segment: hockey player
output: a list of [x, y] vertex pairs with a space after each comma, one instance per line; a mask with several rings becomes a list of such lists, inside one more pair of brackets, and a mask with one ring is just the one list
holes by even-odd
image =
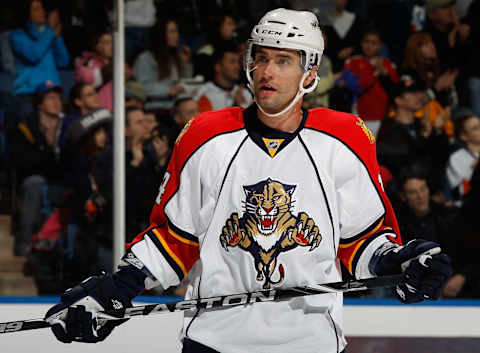
[[[97, 342], [105, 339], [119, 322], [96, 323], [96, 311], [129, 306], [133, 298], [147, 288], [158, 284], [165, 288], [178, 284], [196, 264], [186, 298], [208, 297], [266, 289], [341, 281], [341, 261], [355, 278], [401, 273], [403, 264], [406, 282], [395, 289], [399, 299], [406, 303], [438, 298], [451, 270], [448, 256], [444, 254], [424, 255], [429, 250], [440, 248], [436, 243], [416, 240], [402, 246], [393, 210], [383, 190], [375, 155], [375, 139], [358, 117], [321, 108], [305, 111], [301, 109], [303, 95], [314, 90], [318, 79], [316, 73], [323, 51], [323, 41], [316, 17], [312, 13], [278, 9], [267, 13], [253, 29], [245, 62], [248, 81], [257, 102], [246, 109], [235, 107], [199, 115], [188, 124], [179, 136], [151, 216], [151, 226], [130, 243], [122, 265], [116, 273], [90, 278], [63, 294], [60, 303], [50, 309], [45, 315], [59, 341]], [[327, 353], [342, 352], [346, 347], [342, 319], [342, 294], [333, 293], [294, 299], [288, 302], [273, 302], [232, 307], [228, 309], [185, 312], [183, 352], [317, 352]]]

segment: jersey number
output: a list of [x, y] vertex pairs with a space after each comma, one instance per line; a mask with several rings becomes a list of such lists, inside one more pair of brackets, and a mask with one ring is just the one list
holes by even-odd
[[170, 178], [171, 174], [167, 171], [168, 172], [165, 172], [162, 182], [159, 188], [159, 192], [157, 198], [156, 197], [156, 202], [159, 206], [161, 202], [161, 199], [166, 189], [166, 186]]

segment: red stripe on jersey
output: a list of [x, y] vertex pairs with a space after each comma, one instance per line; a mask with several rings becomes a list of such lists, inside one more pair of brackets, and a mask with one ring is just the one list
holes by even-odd
[[334, 111], [326, 108], [317, 108], [309, 111], [309, 115], [305, 125], [305, 127], [324, 132], [338, 139], [351, 149], [366, 167], [371, 178], [380, 196], [385, 209], [384, 226], [392, 228], [397, 238], [388, 237], [401, 245], [401, 237], [396, 217], [390, 202], [380, 183], [379, 174], [379, 168], [376, 156], [376, 145], [374, 137], [368, 130], [361, 119], [351, 114]]

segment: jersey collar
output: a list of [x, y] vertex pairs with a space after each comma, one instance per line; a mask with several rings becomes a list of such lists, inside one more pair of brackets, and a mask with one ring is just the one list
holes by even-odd
[[303, 117], [299, 126], [294, 132], [290, 133], [274, 129], [267, 126], [258, 118], [257, 111], [257, 106], [254, 102], [248, 108], [243, 111], [243, 117], [246, 129], [251, 139], [266, 153], [273, 158], [293, 140], [303, 128], [308, 116], [308, 111], [302, 108]]

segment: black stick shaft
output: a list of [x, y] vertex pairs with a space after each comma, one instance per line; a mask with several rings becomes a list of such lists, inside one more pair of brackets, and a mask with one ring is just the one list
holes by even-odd
[[[276, 289], [222, 296], [189, 300], [176, 301], [158, 304], [151, 304], [112, 311], [98, 312], [98, 317], [102, 319], [123, 319], [138, 316], [143, 316], [157, 313], [161, 313], [181, 311], [197, 309], [225, 308], [234, 306], [264, 302], [283, 301], [298, 297], [330, 293], [361, 291], [381, 287], [392, 287], [404, 282], [403, 274], [366, 279], [354, 280], [302, 287], [294, 287], [286, 289]], [[28, 320], [0, 323], [0, 334], [36, 329], [45, 328], [50, 326], [45, 320], [41, 319]]]

